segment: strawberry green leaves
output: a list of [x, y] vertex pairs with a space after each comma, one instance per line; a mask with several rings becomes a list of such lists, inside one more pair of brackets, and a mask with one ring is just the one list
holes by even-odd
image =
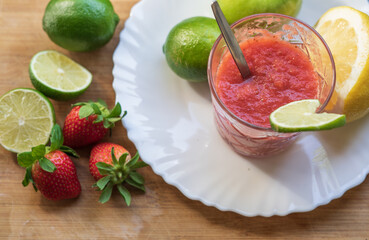
[[56, 170], [56, 166], [48, 159], [44, 157], [43, 157], [38, 160], [41, 167], [44, 171], [52, 173], [53, 172]]
[[128, 190], [122, 185], [117, 185], [117, 188], [119, 192], [124, 199], [128, 207], [129, 205], [130, 207], [131, 200], [131, 196]]
[[17, 159], [18, 163], [20, 166], [25, 168], [32, 167], [32, 165], [38, 161], [42, 169], [48, 172], [52, 172], [56, 170], [56, 168], [54, 164], [44, 157], [45, 153], [46, 153], [46, 149], [45, 145], [39, 145], [39, 146], [32, 148], [31, 152], [26, 152], [20, 153], [17, 155]]
[[96, 183], [96, 186], [101, 190], [105, 189], [106, 185], [110, 182], [111, 178], [111, 176], [106, 176], [102, 178]]
[[96, 102], [91, 101], [87, 102], [83, 102], [72, 105], [75, 106], [81, 106], [81, 107], [79, 111], [79, 117], [80, 119], [85, 118], [87, 118], [92, 115], [96, 115], [98, 117], [94, 120], [94, 124], [95, 123], [103, 122], [104, 127], [107, 128], [111, 128], [115, 126], [115, 122], [119, 121], [127, 114], [126, 110], [121, 117], [122, 111], [122, 109], [120, 103], [116, 104], [113, 109], [109, 110], [106, 103], [102, 100], [100, 99]]
[[59, 125], [55, 124], [51, 132], [50, 142], [50, 146], [46, 146], [42, 144], [32, 148], [30, 152], [23, 152], [18, 154], [17, 157], [18, 164], [22, 167], [26, 168], [26, 173], [23, 181], [22, 182], [23, 186], [27, 186], [31, 182], [37, 192], [37, 189], [33, 181], [31, 171], [34, 164], [38, 162], [42, 170], [47, 172], [52, 173], [56, 170], [56, 166], [48, 159], [44, 156], [48, 153], [58, 150], [64, 151], [66, 153], [75, 157], [79, 157], [77, 153], [72, 149], [68, 147], [62, 145], [63, 143], [63, 137], [61, 129]]
[[56, 124], [52, 129], [51, 134], [50, 143], [51, 141], [50, 152], [59, 149], [62, 145], [64, 140], [62, 132], [59, 125]]
[[79, 158], [80, 157], [77, 152], [73, 149], [67, 146], [66, 146], [63, 145], [59, 147], [59, 150], [67, 154], [67, 155], [72, 156], [76, 158]]
[[33, 167], [28, 167], [27, 169], [26, 167], [26, 172], [24, 180], [23, 179], [22, 184], [24, 187], [29, 186], [27, 185], [31, 182], [36, 192], [37, 192], [37, 189], [33, 181], [32, 176], [32, 172], [31, 174], [32, 168]]
[[51, 152], [57, 150], [59, 150], [66, 153], [67, 154], [76, 158], [79, 158], [79, 156], [76, 151], [69, 147], [63, 145], [64, 139], [61, 128], [60, 127], [58, 124], [55, 124], [51, 132], [50, 142], [51, 146], [50, 147], [46, 147], [46, 153]]
[[122, 184], [126, 183], [130, 185], [143, 191], [145, 191], [144, 182], [144, 178], [135, 170], [149, 165], [139, 160], [139, 156], [138, 152], [131, 160], [126, 158], [130, 155], [127, 153], [122, 154], [118, 160], [114, 153], [114, 148], [112, 148], [111, 153], [112, 161], [112, 165], [102, 162], [97, 162], [96, 165], [100, 174], [104, 176], [93, 185], [98, 188], [102, 192], [98, 202], [105, 203], [110, 199], [113, 187], [116, 186], [120, 194], [124, 199], [127, 205], [129, 206], [131, 202], [131, 196], [127, 188]]
[[36, 160], [34, 158], [32, 154], [32, 152], [23, 152], [18, 154], [17, 157], [18, 164], [22, 167], [26, 168], [33, 165], [33, 164]]
[[43, 157], [45, 155], [46, 151], [46, 146], [44, 145], [39, 145], [37, 146], [32, 148], [31, 153], [31, 154], [34, 159], [38, 159]]
[[104, 203], [108, 201], [110, 199], [112, 192], [114, 184], [112, 182], [108, 182], [108, 183], [104, 189], [102, 189], [102, 192], [99, 199], [99, 202]]

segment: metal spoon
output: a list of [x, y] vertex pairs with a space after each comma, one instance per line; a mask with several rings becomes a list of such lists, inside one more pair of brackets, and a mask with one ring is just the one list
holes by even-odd
[[250, 75], [251, 74], [245, 58], [239, 45], [221, 9], [217, 1], [214, 1], [211, 5], [212, 10], [218, 25], [225, 40], [227, 46], [240, 72], [243, 79], [247, 79]]

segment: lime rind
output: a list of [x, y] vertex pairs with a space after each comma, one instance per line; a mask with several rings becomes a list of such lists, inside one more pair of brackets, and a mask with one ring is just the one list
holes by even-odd
[[304, 100], [292, 102], [279, 108], [273, 112], [270, 116], [270, 123], [273, 130], [279, 132], [283, 132], [287, 133], [291, 132], [314, 131], [328, 130], [340, 127], [346, 124], [346, 116], [341, 114], [327, 113], [316, 113], [316, 110], [320, 105], [319, 101], [314, 99], [307, 99], [309, 100]]
[[[0, 143], [6, 150], [17, 153], [26, 151], [30, 151], [32, 147], [42, 144], [46, 144], [49, 140], [51, 130], [55, 122], [55, 113], [53, 105], [46, 96], [36, 90], [28, 88], [16, 88], [4, 94], [0, 99], [0, 110], [1, 114], [0, 119]], [[36, 133], [35, 136], [29, 136], [28, 139], [18, 139], [19, 137], [31, 134]], [[19, 94], [19, 98], [22, 102], [15, 102], [16, 97], [13, 97], [17, 94]], [[41, 108], [44, 115], [36, 115]], [[18, 121], [24, 121], [24, 125], [20, 126]], [[34, 107], [24, 107], [25, 103]], [[18, 115], [18, 118], [12, 118], [11, 115], [14, 116]], [[16, 130], [17, 134], [12, 135]], [[9, 143], [9, 139], [11, 139], [12, 143]], [[21, 119], [20, 116], [24, 116], [25, 117]], [[46, 129], [41, 128], [46, 126]], [[35, 95], [28, 95], [31, 93]]]
[[46, 6], [42, 20], [42, 25], [43, 29], [51, 40], [58, 45], [70, 51], [83, 52], [92, 51], [102, 47], [112, 39], [120, 17], [115, 12], [112, 3], [108, 0], [51, 0]]
[[[66, 101], [77, 97], [86, 91], [92, 82], [92, 74], [85, 68], [76, 62], [64, 55], [56, 51], [50, 50], [45, 50], [34, 55], [29, 66], [29, 76], [34, 87], [45, 95], [55, 100]], [[46, 63], [39, 62], [39, 58], [44, 56], [42, 55], [49, 55], [56, 59], [57, 62], [44, 57], [43, 60]], [[85, 84], [75, 84], [76, 82], [72, 79], [79, 77], [79, 81]], [[62, 71], [62, 75], [57, 72]], [[63, 63], [63, 66], [58, 66]], [[64, 79], [60, 79], [61, 76]], [[61, 81], [65, 81], [62, 84]]]
[[173, 27], [168, 34], [162, 49], [169, 67], [177, 76], [190, 82], [202, 82], [207, 81], [207, 67], [209, 55], [212, 47], [214, 43], [220, 34], [220, 31], [215, 19], [207, 17], [197, 16], [188, 18], [180, 22]]

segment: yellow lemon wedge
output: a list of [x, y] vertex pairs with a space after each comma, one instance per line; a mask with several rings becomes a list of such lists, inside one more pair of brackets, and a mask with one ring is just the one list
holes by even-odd
[[327, 43], [333, 55], [336, 66], [336, 88], [331, 100], [326, 109], [328, 111], [345, 114], [347, 123], [356, 120], [364, 116], [369, 110], [369, 16], [362, 12], [353, 8], [345, 6], [332, 8], [322, 15], [315, 26], [316, 30], [320, 33]]

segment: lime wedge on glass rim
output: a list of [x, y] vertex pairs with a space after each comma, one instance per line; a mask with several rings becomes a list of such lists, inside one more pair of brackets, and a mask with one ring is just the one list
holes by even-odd
[[77, 97], [86, 91], [92, 81], [92, 74], [87, 69], [61, 53], [51, 50], [45, 50], [47, 51], [42, 51], [34, 55], [30, 63], [29, 69], [29, 73], [33, 86], [45, 95], [53, 99], [58, 100], [66, 101]]
[[332, 113], [316, 113], [317, 108], [321, 105], [318, 99], [308, 99], [306, 100], [294, 101], [279, 108], [270, 114], [270, 122], [272, 129], [278, 132], [293, 132], [310, 131], [327, 130], [343, 126], [346, 121], [345, 115]]
[[43, 94], [36, 90], [25, 88], [18, 88], [10, 91], [0, 97], [0, 144], [7, 150], [18, 153], [21, 152], [30, 151], [32, 147], [42, 144], [46, 144], [48, 142], [52, 128], [55, 122], [55, 114], [53, 105]]

